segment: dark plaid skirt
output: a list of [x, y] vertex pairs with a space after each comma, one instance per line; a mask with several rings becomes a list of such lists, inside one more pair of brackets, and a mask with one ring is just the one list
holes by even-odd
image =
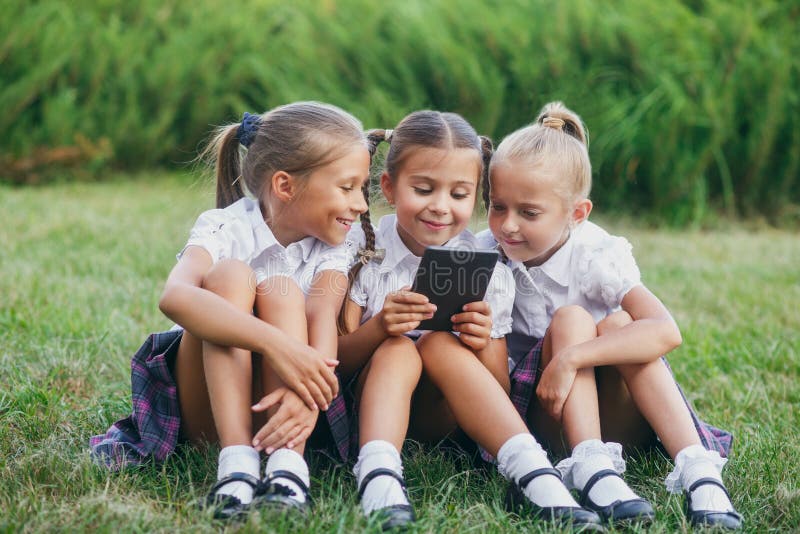
[[94, 436], [90, 439], [91, 455], [95, 460], [112, 469], [119, 469], [128, 465], [137, 465], [148, 459], [163, 460], [176, 449], [180, 428], [180, 411], [176, 384], [171, 372], [177, 353], [183, 330], [176, 330], [152, 334], [131, 359], [132, 414], [114, 423], [105, 434]]
[[[521, 416], [525, 419], [532, 396], [535, 395], [535, 389], [540, 369], [540, 364], [543, 339], [539, 339], [511, 334], [507, 339], [511, 356], [513, 361], [515, 355], [524, 354], [511, 372], [511, 399]], [[717, 428], [701, 420], [695, 412], [680, 386], [676, 383], [681, 395], [689, 410], [695, 427], [699, 435], [702, 444], [706, 449], [716, 451], [723, 457], [727, 457], [731, 452], [733, 436], [730, 432]], [[520, 351], [518, 347], [526, 345], [533, 348], [526, 352]], [[481, 450], [484, 460], [491, 460], [491, 456]], [[661, 358], [671, 373], [671, 369], [665, 357]]]

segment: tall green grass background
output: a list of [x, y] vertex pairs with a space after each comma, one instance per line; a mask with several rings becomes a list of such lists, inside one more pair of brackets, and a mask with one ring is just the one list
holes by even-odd
[[545, 102], [560, 99], [582, 115], [592, 135], [590, 150], [595, 168], [594, 199], [597, 205], [677, 225], [703, 223], [721, 216], [757, 217], [781, 225], [800, 223], [800, 74], [799, 2], [775, 0], [617, 0], [612, 2], [492, 0], [374, 2], [367, 0], [253, 0], [231, 3], [220, 0], [115, 2], [110, 0], [38, 1], [1, 0], [0, 43], [0, 182], [39, 183], [59, 179], [102, 179], [113, 170], [177, 166], [191, 160], [212, 125], [239, 119], [243, 110], [258, 111], [299, 99], [317, 99], [340, 105], [362, 119], [366, 127], [390, 127], [412, 109], [432, 108], [459, 112], [496, 140], [532, 120]]

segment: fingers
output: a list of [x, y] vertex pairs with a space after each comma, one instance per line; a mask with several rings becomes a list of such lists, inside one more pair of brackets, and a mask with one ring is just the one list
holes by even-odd
[[476, 312], [487, 316], [491, 316], [491, 309], [488, 302], [484, 301], [476, 301], [467, 304], [463, 306], [463, 310], [467, 312]]
[[327, 410], [331, 397], [330, 396], [331, 392], [329, 387], [323, 378], [317, 374], [308, 381], [307, 386], [309, 392], [314, 400], [314, 409]]
[[310, 436], [313, 430], [314, 429], [310, 426], [307, 425], [303, 427], [302, 426], [299, 432], [295, 437], [290, 439], [287, 444], [287, 448], [293, 448], [298, 445], [305, 442]]
[[257, 403], [250, 408], [256, 412], [262, 412], [268, 409], [273, 406], [280, 401], [286, 392], [286, 388], [279, 388], [265, 396]]
[[465, 323], [473, 323], [477, 325], [491, 326], [492, 322], [489, 315], [474, 311], [465, 311], [451, 316], [451, 320], [454, 324]]
[[[322, 362], [326, 365], [323, 369], [323, 375], [331, 391], [331, 398], [329, 402], [338, 395], [339, 389], [339, 383], [338, 378], [334, 372], [333, 373], [333, 368], [340, 363], [336, 360], [325, 360]], [[335, 362], [335, 365], [331, 365], [330, 362], [331, 361]]]
[[289, 387], [299, 396], [308, 407], [308, 408], [313, 410], [318, 408], [317, 402], [314, 397], [306, 386], [299, 379], [288, 383]]
[[413, 292], [407, 289], [402, 289], [402, 290], [390, 293], [387, 295], [386, 300], [390, 302], [413, 305], [424, 305], [428, 304], [435, 307], [435, 306], [429, 303], [429, 299], [422, 294]]

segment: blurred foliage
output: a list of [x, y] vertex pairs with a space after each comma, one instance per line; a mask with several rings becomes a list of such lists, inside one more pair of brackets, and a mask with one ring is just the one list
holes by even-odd
[[496, 0], [374, 2], [365, 0], [252, 0], [233, 3], [216, 0], [142, 0], [138, 2], [0, 0], [0, 182], [37, 183], [62, 175], [100, 177], [109, 169], [172, 166], [190, 161], [213, 125], [238, 119], [244, 110], [259, 111], [294, 100], [314, 99], [335, 103], [360, 117], [367, 127], [390, 127], [412, 109], [431, 108], [458, 112], [495, 140], [531, 121], [544, 103], [557, 98], [581, 114], [592, 135], [591, 151], [596, 177], [593, 199], [601, 209], [614, 208], [679, 225], [701, 221], [715, 214], [762, 217], [777, 223], [797, 212], [800, 201], [800, 50], [798, 2], [775, 0], [616, 0], [612, 2]]

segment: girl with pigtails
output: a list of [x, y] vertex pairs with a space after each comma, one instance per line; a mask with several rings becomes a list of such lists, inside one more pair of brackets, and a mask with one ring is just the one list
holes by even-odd
[[[222, 519], [239, 515], [256, 505], [303, 510], [309, 506], [309, 472], [302, 453], [320, 410], [326, 410], [339, 389], [332, 369], [336, 364], [336, 318], [344, 295], [335, 280], [346, 275], [352, 255], [343, 243], [353, 221], [368, 208], [360, 191], [369, 174], [369, 155], [360, 121], [338, 108], [312, 101], [284, 105], [261, 115], [244, 114], [243, 122], [222, 127], [204, 153], [216, 161], [217, 207], [200, 215], [166, 282], [158, 307], [177, 324], [172, 330], [151, 335], [132, 360], [133, 413], [91, 440], [93, 458], [114, 469], [151, 459], [162, 460], [181, 442], [220, 444], [217, 482], [201, 505]], [[262, 480], [260, 464], [260, 450], [270, 454]]]
[[[360, 228], [355, 227], [348, 238], [358, 247], [358, 260], [351, 274], [351, 283], [342, 313], [338, 371], [345, 383], [352, 383], [357, 425], [342, 429], [344, 418], [334, 418], [332, 431], [343, 457], [350, 455], [352, 438], [358, 451], [354, 469], [363, 513], [376, 517], [384, 529], [406, 526], [416, 520], [406, 490], [400, 453], [406, 435], [424, 442], [437, 442], [459, 428], [497, 459], [500, 472], [515, 483], [509, 490], [509, 504], [550, 520], [589, 529], [599, 526], [599, 516], [577, 505], [508, 397], [509, 381], [505, 336], [510, 330], [514, 286], [510, 270], [498, 262], [484, 301], [467, 304], [462, 312], [452, 316], [453, 332], [423, 332], [416, 329], [423, 319], [431, 317], [435, 308], [424, 296], [409, 289], [425, 247], [434, 246], [474, 249], [478, 241], [467, 229], [491, 150], [491, 143], [481, 139], [463, 118], [453, 113], [418, 111], [406, 116], [394, 130], [371, 132], [372, 143], [389, 142], [389, 148], [380, 182], [382, 192], [396, 213], [384, 216], [374, 230], [367, 212], [362, 215]], [[368, 184], [364, 185], [364, 198], [368, 199]]]
[[597, 512], [605, 521], [616, 523], [649, 523], [655, 515], [651, 504], [637, 495], [621, 478], [625, 468], [622, 447], [643, 448], [659, 443], [675, 461], [674, 471], [665, 478], [668, 490], [685, 493], [687, 517], [692, 525], [739, 529], [743, 519], [735, 510], [720, 475], [730, 449], [732, 435], [703, 423], [692, 410], [673, 377], [663, 356], [681, 344], [681, 334], [665, 305], [644, 286], [628, 240], [611, 235], [587, 220], [593, 206], [588, 197], [592, 181], [585, 128], [577, 115], [557, 102], [546, 105], [534, 123], [509, 135], [500, 144], [491, 161], [488, 212], [490, 230], [479, 236], [484, 246], [499, 246], [516, 281], [512, 331], [507, 339], [512, 361], [517, 362], [511, 378], [513, 395], [533, 432], [552, 450], [560, 451], [563, 439], [570, 456], [557, 465], [568, 487], [580, 493], [582, 505]]

